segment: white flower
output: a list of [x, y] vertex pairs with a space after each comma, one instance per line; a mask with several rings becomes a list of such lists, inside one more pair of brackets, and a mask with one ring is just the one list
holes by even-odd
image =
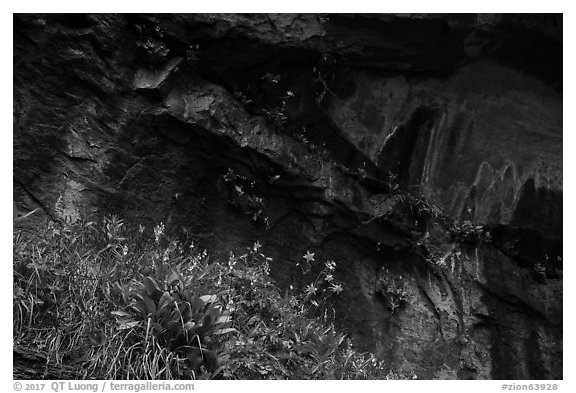
[[334, 271], [336, 267], [336, 263], [334, 261], [330, 260], [331, 261], [326, 261], [325, 263], [326, 269], [327, 267], [330, 271]]
[[232, 252], [230, 252], [228, 263], [228, 266], [230, 270], [232, 270], [237, 262], [237, 260]]
[[161, 223], [157, 225], [154, 229], [155, 241], [158, 242], [159, 242], [160, 238], [163, 234], [165, 229], [164, 225], [161, 221]]
[[259, 241], [256, 241], [253, 246], [254, 253], [255, 252], [257, 252], [259, 248], [263, 247], [262, 246]]
[[334, 279], [332, 274], [327, 274], [325, 278], [325, 281], [328, 282], [332, 282]]
[[342, 284], [332, 284], [330, 288], [331, 291], [338, 294], [339, 292], [340, 294], [343, 290], [343, 289], [341, 285]]
[[307, 250], [306, 254], [302, 257], [308, 262], [310, 262], [309, 263], [314, 261], [314, 257], [315, 253], [309, 253], [311, 252]]
[[311, 296], [315, 294], [316, 293], [318, 288], [315, 287], [314, 284], [311, 284], [305, 287], [305, 292], [307, 296]]

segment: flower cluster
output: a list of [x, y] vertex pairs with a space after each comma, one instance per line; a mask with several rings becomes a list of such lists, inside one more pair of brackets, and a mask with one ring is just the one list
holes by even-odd
[[154, 229], [155, 242], [158, 244], [161, 238], [164, 233], [165, 229], [164, 225], [161, 221], [161, 223], [155, 226]]
[[[328, 260], [324, 262], [324, 267], [312, 282], [304, 287], [302, 293], [304, 300], [309, 301], [313, 306], [317, 307], [330, 296], [334, 294], [340, 294], [343, 290], [342, 283], [341, 283], [335, 279], [336, 262], [332, 260]], [[302, 257], [302, 260], [295, 264], [300, 267], [303, 273], [307, 274], [311, 272], [315, 259], [315, 253], [308, 250]], [[293, 289], [293, 285], [289, 288]]]

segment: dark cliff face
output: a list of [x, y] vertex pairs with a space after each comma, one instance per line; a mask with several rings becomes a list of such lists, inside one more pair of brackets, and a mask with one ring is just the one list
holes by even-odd
[[[193, 15], [15, 15], [14, 20], [14, 200], [21, 213], [40, 207], [43, 213], [27, 223], [37, 224], [47, 217], [58, 219], [112, 213], [149, 226], [161, 221], [176, 231], [185, 227], [215, 254], [241, 249], [259, 240], [274, 259], [272, 273], [283, 286], [302, 280], [295, 266], [307, 249], [338, 262], [337, 277], [347, 285], [335, 306], [339, 323], [361, 348], [375, 352], [399, 370], [423, 377], [534, 379], [562, 378], [562, 17], [557, 15], [442, 15], [430, 14], [390, 15]], [[407, 302], [396, 310], [377, 279], [383, 274], [404, 286]]]

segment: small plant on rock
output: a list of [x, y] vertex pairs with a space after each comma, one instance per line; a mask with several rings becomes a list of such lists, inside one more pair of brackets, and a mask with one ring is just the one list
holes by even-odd
[[475, 225], [470, 221], [465, 221], [455, 220], [452, 225], [450, 229], [454, 240], [461, 242], [467, 242], [471, 243], [480, 242], [489, 242], [492, 240], [490, 232], [486, 231], [482, 225]]
[[399, 277], [400, 282], [391, 277], [390, 273], [386, 268], [379, 273], [376, 284], [376, 292], [384, 296], [387, 306], [393, 315], [399, 309], [409, 302], [409, 293], [404, 284], [401, 282], [402, 276]]
[[222, 176], [223, 179], [228, 186], [232, 195], [230, 203], [235, 206], [239, 207], [246, 214], [250, 215], [254, 222], [263, 222], [268, 228], [269, 224], [268, 217], [264, 214], [265, 205], [264, 200], [256, 191], [256, 182], [236, 173], [233, 169], [228, 169], [227, 173]]
[[282, 98], [279, 106], [267, 109], [263, 109], [263, 111], [269, 121], [278, 129], [283, 129], [288, 119], [286, 115], [287, 106], [288, 100], [294, 96], [294, 92], [289, 90], [288, 90]]

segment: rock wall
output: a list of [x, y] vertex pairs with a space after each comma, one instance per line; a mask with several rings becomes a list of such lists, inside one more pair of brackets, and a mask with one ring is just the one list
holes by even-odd
[[[41, 209], [21, 225], [30, 230], [47, 218], [61, 219], [112, 213], [149, 226], [161, 221], [174, 231], [187, 230], [218, 257], [260, 241], [265, 253], [273, 257], [272, 273], [283, 287], [304, 282], [296, 264], [309, 249], [318, 260], [331, 259], [338, 261], [337, 278], [345, 282], [345, 290], [335, 305], [337, 320], [361, 348], [375, 352], [399, 372], [426, 378], [562, 379], [562, 15], [453, 14], [359, 15], [227, 14], [205, 15], [14, 15], [14, 185], [15, 215]], [[405, 290], [401, 308], [390, 307], [391, 294], [382, 288], [382, 276]]]

